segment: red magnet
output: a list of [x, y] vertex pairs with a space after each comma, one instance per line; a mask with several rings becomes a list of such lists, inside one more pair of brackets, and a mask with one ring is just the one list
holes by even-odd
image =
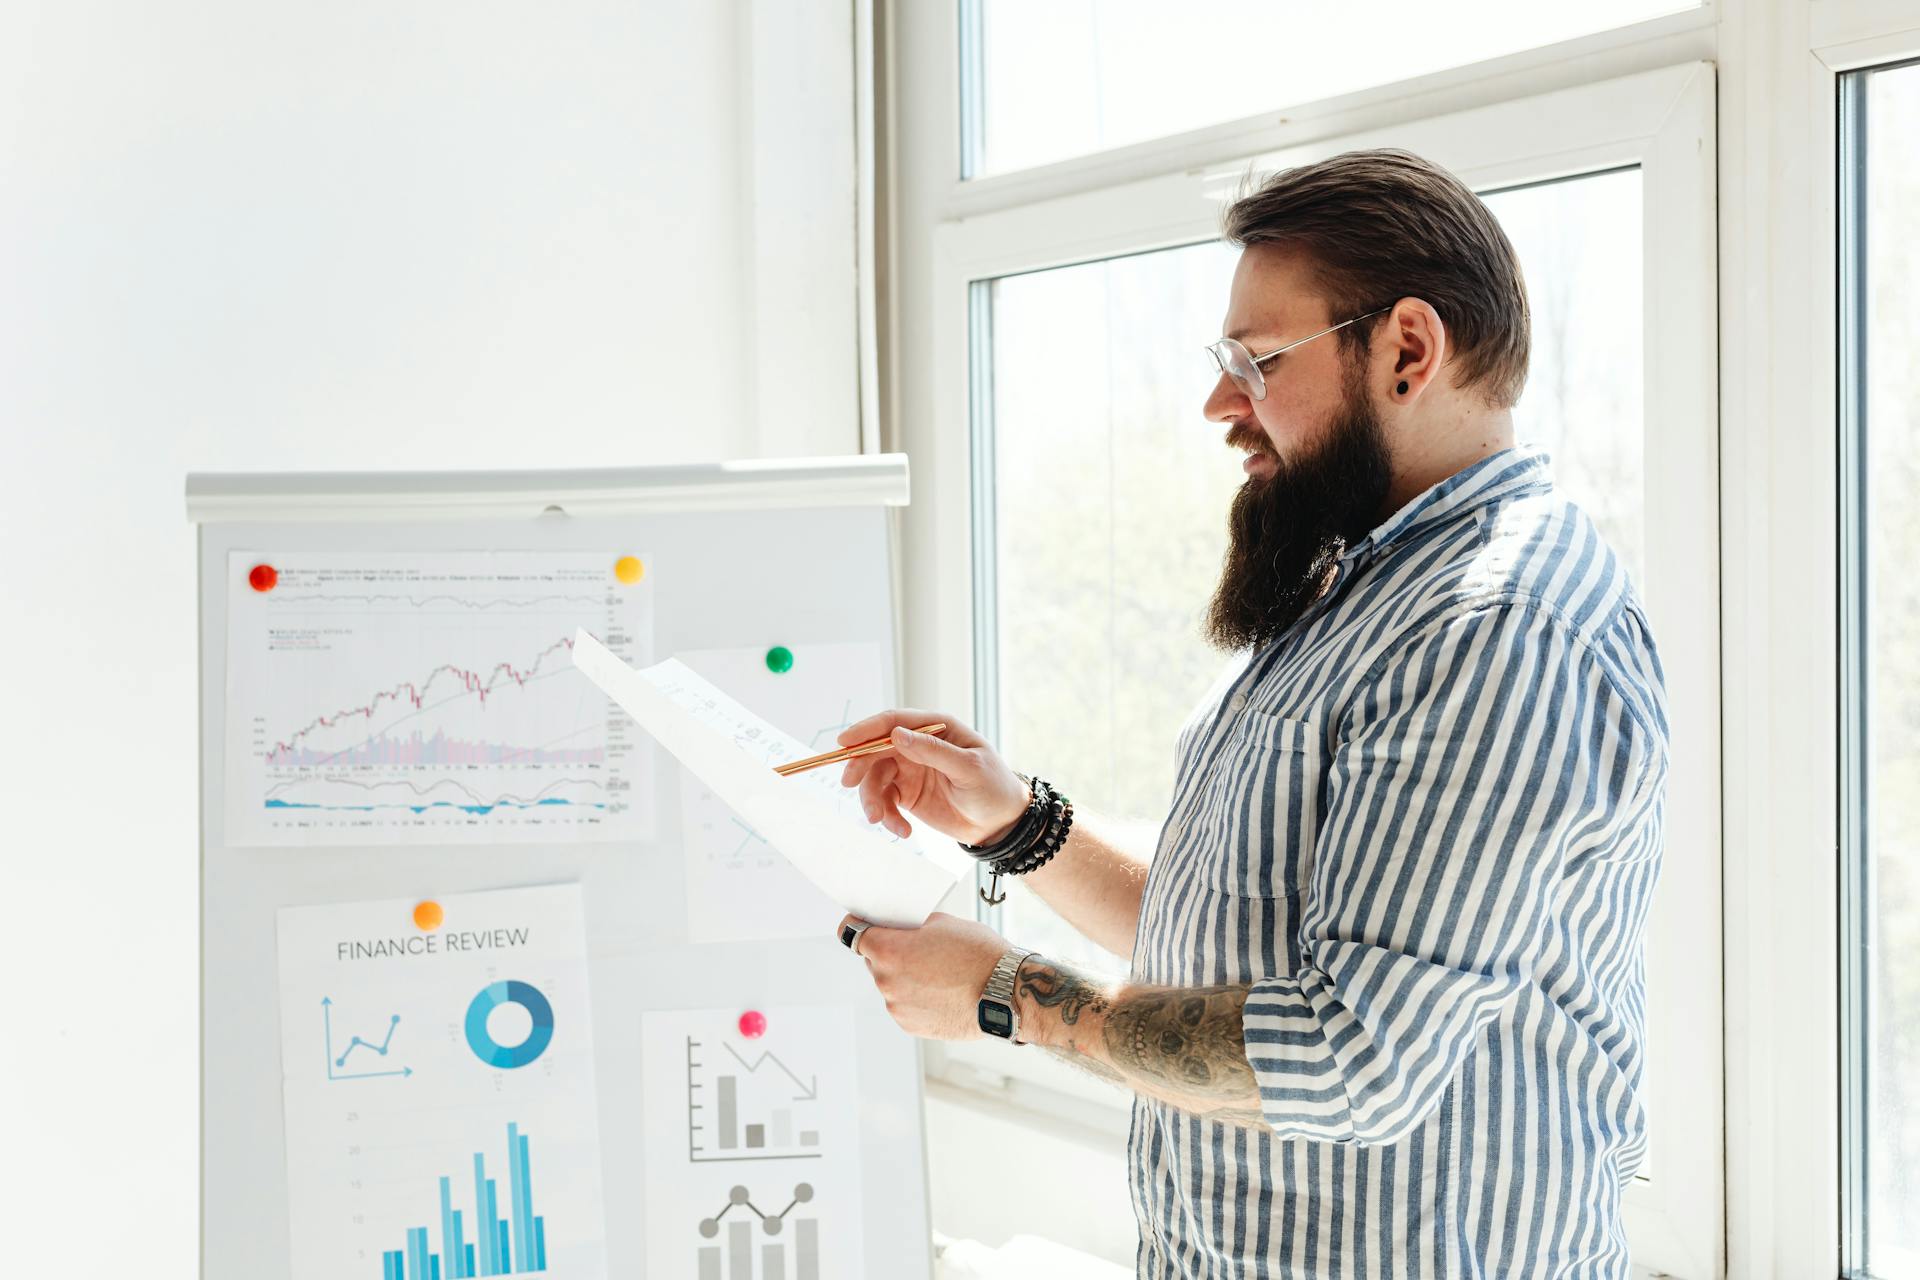
[[748, 1011], [741, 1015], [738, 1022], [738, 1030], [742, 1036], [751, 1039], [759, 1038], [765, 1033], [767, 1026], [766, 1015], [757, 1011]]
[[277, 571], [269, 564], [262, 563], [253, 567], [249, 573], [248, 580], [253, 589], [262, 593], [272, 590], [277, 583]]

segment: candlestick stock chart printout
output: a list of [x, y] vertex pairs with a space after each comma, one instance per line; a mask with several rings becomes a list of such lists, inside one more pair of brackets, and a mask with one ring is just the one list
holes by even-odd
[[576, 627], [589, 626], [614, 650], [643, 663], [651, 652], [652, 590], [635, 555], [572, 552], [232, 553], [230, 563], [226, 738], [228, 843], [236, 845], [369, 845], [634, 840], [652, 834], [651, 750], [625, 713], [575, 669], [570, 655]]

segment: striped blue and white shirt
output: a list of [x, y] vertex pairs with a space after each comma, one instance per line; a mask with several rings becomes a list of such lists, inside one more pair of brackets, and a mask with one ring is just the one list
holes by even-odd
[[1644, 1151], [1642, 933], [1659, 867], [1667, 736], [1662, 674], [1646, 619], [1621, 564], [1583, 513], [1554, 491], [1544, 453], [1514, 448], [1479, 462], [1421, 494], [1342, 556], [1332, 588], [1279, 639], [1233, 663], [1180, 733], [1176, 790], [1146, 884], [1131, 974], [1136, 982], [1185, 986], [1250, 983], [1244, 1036], [1271, 1134], [1202, 1120], [1148, 1099], [1135, 1101], [1129, 1156], [1143, 1277], [1503, 1277], [1628, 1275], [1619, 1198]]

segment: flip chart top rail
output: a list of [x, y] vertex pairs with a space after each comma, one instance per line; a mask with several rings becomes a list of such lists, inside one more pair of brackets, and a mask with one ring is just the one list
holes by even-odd
[[646, 467], [549, 470], [395, 471], [286, 473], [194, 473], [186, 477], [187, 517], [197, 525], [249, 521], [354, 521], [536, 517], [556, 510], [569, 515], [614, 515], [669, 511], [762, 510], [840, 506], [905, 506], [909, 498], [908, 461], [904, 453], [855, 456], [681, 464]]

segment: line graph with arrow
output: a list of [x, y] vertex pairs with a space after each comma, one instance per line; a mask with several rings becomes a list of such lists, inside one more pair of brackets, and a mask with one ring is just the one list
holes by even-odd
[[390, 1069], [347, 1071], [347, 1067], [356, 1050], [366, 1049], [359, 1061], [368, 1062], [368, 1054], [374, 1055], [373, 1062], [383, 1062], [388, 1058], [400, 1019], [398, 1014], [391, 1015], [383, 1036], [377, 1044], [358, 1035], [352, 1035], [345, 1047], [336, 1054], [332, 1034], [331, 1020], [332, 1002], [330, 997], [322, 998], [327, 1080], [336, 1081], [388, 1077], [410, 1077], [413, 1073], [410, 1066], [401, 1066]]
[[688, 1159], [696, 1163], [774, 1160], [818, 1159], [823, 1155], [817, 1111], [819, 1084], [817, 1075], [804, 1076], [773, 1051], [763, 1051], [750, 1059], [725, 1040], [721, 1040], [722, 1057], [708, 1058], [709, 1044], [690, 1034], [686, 1040]]

